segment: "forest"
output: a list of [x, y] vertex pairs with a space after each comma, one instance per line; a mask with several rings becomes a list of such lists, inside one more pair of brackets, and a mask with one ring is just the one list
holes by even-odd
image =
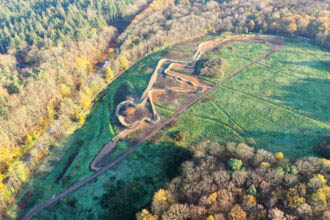
[[88, 39], [94, 34], [110, 24], [115, 20], [120, 18], [125, 10], [127, 5], [133, 3], [133, 0], [122, 0], [118, 1], [110, 0], [92, 1], [78, 0], [53, 0], [49, 1], [43, 0], [30, 0], [21, 2], [1, 0], [0, 13], [0, 27], [2, 31], [0, 33], [0, 52], [5, 53], [9, 50], [22, 48], [26, 44], [39, 48], [48, 48], [56, 46], [60, 44], [66, 44], [75, 40], [79, 41]]
[[[330, 49], [330, 5], [328, 0], [272, 0], [268, 1], [258, 0], [218, 1], [206, 0], [104, 0], [98, 1], [76, 0], [38, 0], [16, 1], [0, 0], [0, 46], [0, 210], [4, 209], [13, 199], [41, 161], [47, 156], [51, 148], [69, 133], [84, 123], [94, 100], [115, 77], [126, 70], [139, 59], [161, 48], [187, 40], [217, 33], [230, 32], [241, 34], [258, 33], [274, 34], [290, 37], [304, 37], [325, 48]], [[99, 67], [106, 60], [110, 61], [108, 67], [100, 72]]]
[[[129, 20], [149, 2], [142, 0], [134, 2], [130, 1], [78, 1], [25, 1], [21, 2], [11, 1], [3, 1], [0, 6], [1, 25], [9, 34], [6, 39], [6, 32], [0, 32], [1, 38], [0, 71], [0, 174], [0, 206], [2, 210], [6, 205], [17, 193], [36, 167], [48, 153], [49, 148], [77, 126], [83, 124], [88, 110], [94, 97], [114, 78], [112, 70], [94, 74], [99, 67], [109, 56], [114, 54], [115, 40], [119, 33], [113, 25]], [[82, 11], [88, 11], [90, 16], [86, 16]], [[57, 25], [67, 27], [66, 29], [58, 28]], [[26, 157], [31, 158], [27, 164]], [[78, 39], [74, 36], [85, 36]], [[9, 47], [10, 42], [15, 47]], [[125, 59], [120, 60], [124, 62], [129, 62]], [[40, 32], [34, 30], [38, 27]], [[69, 26], [68, 19], [72, 22]], [[58, 36], [62, 36], [61, 40]]]
[[154, 195], [152, 200], [151, 211], [144, 209], [136, 215], [138, 220], [177, 219], [238, 220], [249, 219], [253, 220], [260, 219], [269, 219], [273, 220], [286, 219], [320, 219], [324, 220], [329, 219], [330, 186], [328, 186], [330, 161], [313, 157], [306, 157], [299, 159], [294, 163], [284, 157], [282, 151], [273, 154], [262, 149], [256, 150], [243, 143], [228, 143], [224, 145], [206, 141], [195, 146], [195, 154], [193, 159], [183, 163], [181, 176], [176, 177], [166, 184], [165, 189], [159, 189]]

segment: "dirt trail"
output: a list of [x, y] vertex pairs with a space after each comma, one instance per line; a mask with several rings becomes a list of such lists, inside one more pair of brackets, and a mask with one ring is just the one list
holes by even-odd
[[[157, 123], [160, 121], [160, 117], [156, 110], [153, 100], [153, 96], [156, 92], [160, 92], [162, 91], [166, 93], [166, 89], [154, 89], [153, 87], [160, 74], [164, 74], [169, 76], [173, 78], [180, 85], [176, 87], [172, 87], [166, 88], [175, 92], [188, 93], [201, 93], [205, 91], [211, 87], [206, 84], [201, 82], [198, 78], [190, 76], [177, 72], [176, 70], [194, 69], [196, 63], [201, 57], [204, 54], [209, 50], [222, 43], [223, 42], [228, 41], [228, 39], [220, 39], [215, 41], [209, 41], [201, 43], [198, 47], [196, 52], [191, 60], [185, 61], [180, 61], [167, 59], [163, 59], [159, 61], [149, 81], [148, 85], [140, 99], [133, 100], [131, 99], [126, 100], [120, 103], [117, 108], [116, 115], [121, 123], [127, 128], [119, 133], [119, 134], [111, 140], [114, 142], [116, 142], [121, 139], [143, 127]], [[121, 114], [122, 110], [128, 108], [128, 107], [132, 108], [145, 107], [148, 101], [151, 105], [152, 109], [152, 117], [143, 117], [139, 120], [132, 123], [128, 123], [125, 116]], [[164, 64], [169, 66], [163, 71], [161, 71]], [[94, 164], [96, 163], [91, 163], [94, 168]]]
[[[199, 94], [192, 100], [174, 114], [167, 118], [152, 126], [151, 132], [130, 148], [109, 164], [103, 167], [98, 169], [94, 174], [82, 181], [75, 184], [69, 188], [65, 191], [59, 194], [54, 196], [40, 205], [37, 206], [32, 209], [24, 216], [23, 220], [28, 220], [39, 212], [43, 209], [49, 206], [85, 185], [99, 176], [109, 169], [113, 167], [123, 159], [131, 153], [135, 151], [142, 143], [157, 133], [168, 124], [173, 120], [183, 113], [190, 107], [198, 101], [205, 96], [209, 94], [223, 84], [233, 77], [249, 67], [259, 62], [264, 59], [268, 56], [281, 48], [281, 43], [275, 42], [280, 39], [273, 37], [258, 37], [258, 39], [262, 39], [265, 41], [271, 41], [278, 45], [273, 45], [272, 49], [267, 53], [261, 57], [245, 66], [241, 68], [227, 77], [222, 81], [216, 84], [209, 89]], [[108, 153], [115, 148], [115, 142], [112, 140], [101, 150], [98, 156], [102, 153]], [[226, 40], [226, 41], [233, 40], [252, 39], [253, 36], [249, 37], [234, 37]], [[199, 50], [201, 47], [200, 45], [198, 50], [194, 57], [199, 59], [202, 55]], [[203, 43], [203, 48], [211, 48], [204, 45]], [[161, 67], [160, 62], [156, 67]], [[148, 86], [149, 90], [153, 87], [152, 86]]]

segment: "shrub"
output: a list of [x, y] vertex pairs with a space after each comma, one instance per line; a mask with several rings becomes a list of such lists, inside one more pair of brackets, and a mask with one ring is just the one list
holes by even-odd
[[245, 171], [236, 171], [232, 173], [232, 179], [236, 186], [240, 187], [244, 184], [246, 179], [248, 175], [249, 174]]
[[252, 195], [256, 196], [257, 195], [257, 191], [254, 185], [253, 184], [248, 188], [247, 193], [250, 193], [248, 194]]
[[167, 199], [167, 197], [164, 189], [160, 189], [157, 193], [156, 192], [153, 199], [157, 201], [166, 201]]
[[106, 67], [104, 70], [104, 74], [106, 82], [109, 83], [114, 79], [115, 75], [113, 71], [110, 67]]
[[323, 175], [319, 174], [314, 174], [314, 178], [315, 178], [319, 179], [322, 183], [322, 184], [326, 184], [327, 182], [327, 181]]
[[300, 205], [304, 203], [305, 203], [305, 198], [299, 196], [298, 191], [296, 189], [292, 188], [290, 188], [287, 194], [288, 205], [291, 209], [295, 209]]
[[259, 165], [266, 167], [270, 167], [271, 166], [269, 162], [261, 162], [261, 164]]
[[243, 197], [242, 206], [244, 210], [249, 211], [253, 208], [256, 207], [257, 203], [257, 202], [256, 198], [252, 195], [247, 195]]
[[121, 65], [123, 70], [127, 70], [130, 64], [127, 58], [123, 56], [122, 55], [119, 59]]
[[213, 193], [209, 196], [207, 200], [209, 204], [211, 204], [215, 202], [217, 198], [217, 193], [215, 193], [217, 192]]
[[280, 210], [277, 208], [273, 208], [275, 209], [271, 209], [268, 213], [268, 218], [271, 219], [277, 220], [284, 219], [285, 219], [284, 217], [284, 213]]
[[0, 117], [5, 118], [3, 119], [8, 120], [9, 116], [9, 111], [10, 113], [9, 106], [6, 104], [1, 104], [0, 102]]
[[264, 150], [265, 149], [259, 149], [254, 156], [254, 164], [256, 165], [264, 161], [267, 162], [272, 163], [274, 162], [274, 158], [273, 154], [269, 152]]
[[172, 133], [171, 132], [170, 137], [171, 139], [176, 142], [182, 142], [186, 139], [187, 135], [187, 132], [183, 131], [176, 131]]
[[244, 143], [239, 143], [241, 144], [238, 144], [234, 150], [234, 154], [233, 156], [238, 158], [244, 161], [250, 159], [254, 156], [254, 149], [251, 147], [250, 147]]
[[189, 209], [188, 205], [184, 204], [172, 204], [169, 209], [164, 213], [163, 218], [163, 219], [176, 220], [183, 220], [188, 218], [189, 216]]
[[0, 176], [2, 174], [6, 174], [8, 170], [8, 165], [2, 161], [0, 161]]
[[215, 220], [213, 216], [214, 215], [211, 215], [207, 217], [206, 220]]
[[279, 152], [275, 154], [275, 158], [279, 160], [281, 160], [285, 157], [284, 156], [282, 152]]
[[327, 200], [325, 192], [324, 193], [323, 189], [318, 189], [316, 192], [311, 195], [311, 200], [315, 202], [321, 202], [321, 204], [324, 204], [322, 205], [327, 206]]
[[168, 197], [167, 194], [170, 194], [163, 189], [160, 189], [159, 191], [154, 194], [152, 202], [152, 212], [157, 215], [157, 216], [162, 214], [164, 211], [168, 209], [169, 205], [168, 201]]
[[16, 94], [20, 92], [19, 87], [21, 86], [16, 82], [12, 82], [7, 86], [7, 90], [9, 94]]
[[309, 175], [318, 170], [321, 168], [321, 160], [315, 157], [305, 157], [296, 161], [295, 166], [296, 166], [298, 171], [303, 175]]
[[310, 218], [312, 215], [313, 214], [311, 206], [305, 203], [304, 203], [300, 205], [299, 205], [297, 209], [297, 214], [298, 212], [299, 217], [306, 219]]
[[230, 176], [229, 172], [228, 172], [224, 170], [219, 170], [221, 171], [217, 171], [213, 172], [213, 178], [216, 184], [221, 185], [227, 182], [230, 178]]
[[229, 166], [231, 170], [236, 171], [238, 171], [242, 169], [242, 165], [243, 165], [242, 161], [238, 159], [230, 159], [228, 162], [228, 166]]
[[136, 215], [136, 219], [139, 220], [158, 220], [158, 217], [149, 213], [149, 211], [145, 209], [144, 208], [141, 212]]
[[71, 88], [64, 84], [60, 84], [60, 91], [61, 95], [63, 98], [68, 97], [72, 96], [71, 95]]
[[224, 59], [220, 58], [221, 59], [208, 59], [206, 62], [202, 63], [202, 67], [200, 71], [200, 75], [205, 76], [211, 77], [222, 78], [226, 73], [228, 69], [229, 65], [228, 61]]
[[322, 187], [323, 185], [323, 183], [321, 179], [317, 177], [314, 177], [310, 179], [307, 185], [310, 190], [313, 191], [314, 191]]
[[234, 205], [230, 212], [229, 211], [228, 218], [230, 220], [245, 220], [247, 215], [246, 216], [246, 212], [242, 209], [240, 205], [236, 204], [237, 205]]

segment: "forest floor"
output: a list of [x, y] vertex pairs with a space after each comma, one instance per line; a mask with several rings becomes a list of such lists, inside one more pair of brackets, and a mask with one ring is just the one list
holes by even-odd
[[[298, 43], [286, 42], [285, 47], [232, 78], [203, 98], [163, 129], [149, 141], [141, 145], [135, 152], [127, 157], [112, 170], [101, 176], [92, 183], [73, 193], [60, 202], [42, 211], [36, 219], [77, 219], [81, 218], [96, 219], [132, 219], [137, 211], [149, 204], [154, 191], [177, 174], [179, 164], [191, 156], [190, 147], [203, 139], [213, 139], [222, 143], [227, 141], [246, 142], [255, 147], [261, 147], [271, 151], [282, 151], [291, 158], [314, 154], [312, 148], [321, 138], [330, 132], [330, 110], [327, 104], [330, 95], [326, 92], [330, 85], [330, 74], [324, 62], [329, 53], [306, 42]], [[88, 167], [91, 161], [105, 144], [119, 132], [121, 127], [118, 119], [114, 117], [117, 105], [132, 94], [142, 94], [155, 67], [160, 59], [169, 55], [189, 58], [194, 54], [194, 48], [185, 45], [194, 45], [209, 39], [219, 38], [219, 36], [208, 36], [208, 37], [167, 48], [140, 61], [110, 85], [104, 96], [97, 102], [84, 126], [57, 146], [53, 154], [41, 167], [25, 188], [17, 200], [17, 204], [9, 212], [14, 219], [46, 199], [92, 174]], [[269, 51], [269, 45], [263, 43], [234, 41], [230, 43], [219, 52], [211, 51], [205, 57], [224, 58], [230, 63], [228, 74], [222, 79], [204, 78], [206, 82], [220, 83], [226, 77]], [[157, 112], [165, 116], [173, 115], [177, 109], [170, 103], [156, 103]], [[117, 150], [109, 159], [110, 161], [130, 148], [130, 142], [121, 141], [117, 145]], [[180, 132], [184, 134], [180, 140], [173, 138]], [[141, 136], [143, 132], [136, 132], [131, 138]], [[63, 178], [56, 182], [59, 176]]]

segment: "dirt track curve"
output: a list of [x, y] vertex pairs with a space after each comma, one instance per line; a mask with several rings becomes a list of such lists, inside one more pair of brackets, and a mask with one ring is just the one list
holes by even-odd
[[[199, 100], [210, 93], [233, 77], [249, 67], [259, 62], [264, 59], [268, 56], [281, 48], [281, 45], [273, 45], [272, 49], [267, 53], [256, 60], [252, 62], [241, 68], [207, 90], [197, 95], [193, 100], [186, 104], [184, 108], [181, 109], [174, 114], [162, 121], [155, 125], [150, 133], [137, 143], [135, 144], [111, 163], [101, 168], [92, 175], [86, 179], [82, 181], [77, 183], [69, 188], [65, 191], [59, 194], [54, 196], [43, 203], [37, 206], [32, 209], [24, 216], [23, 220], [29, 220], [35, 215], [43, 209], [49, 206], [85, 185], [99, 176], [109, 169], [113, 167], [128, 155], [133, 152], [145, 141], [161, 130], [165, 126], [177, 117], [183, 113], [190, 107], [194, 104]], [[251, 36], [249, 37], [235, 37], [227, 38], [226, 41], [239, 40], [251, 39], [255, 39], [265, 41], [275, 42], [275, 44], [281, 44], [279, 39], [274, 37], [262, 37]], [[115, 146], [115, 142], [111, 141], [99, 152], [101, 153], [102, 151], [107, 152], [111, 151]], [[194, 58], [200, 58], [203, 55], [199, 53], [201, 48], [204, 46], [209, 46], [202, 43], [199, 46]], [[172, 61], [178, 63], [182, 63], [182, 61]], [[219, 42], [223, 44], [223, 41]], [[190, 61], [197, 60], [193, 59]]]
[[[197, 78], [180, 73], [174, 70], [186, 70], [188, 73], [190, 69], [194, 69], [196, 64], [204, 54], [208, 52], [211, 49], [231, 39], [220, 39], [213, 41], [207, 41], [200, 44], [199, 45], [192, 59], [185, 61], [181, 61], [166, 59], [161, 59], [158, 63], [150, 79], [147, 87], [144, 91], [140, 99], [133, 100], [129, 99], [122, 102], [117, 106], [116, 115], [119, 120], [126, 128], [117, 135], [111, 141], [106, 144], [92, 162], [90, 166], [91, 170], [97, 171], [101, 169], [97, 165], [100, 160], [111, 152], [115, 148], [117, 141], [123, 139], [132, 133], [138, 130], [160, 122], [161, 119], [156, 109], [153, 99], [154, 93], [159, 93], [163, 92], [166, 93], [166, 89], [181, 93], [202, 93], [211, 88], [211, 86], [201, 82]], [[121, 114], [122, 109], [129, 107], [134, 109], [146, 107], [148, 100], [152, 108], [152, 117], [143, 117], [132, 123], [127, 122], [125, 116]], [[164, 89], [158, 89], [152, 88], [161, 74], [164, 74], [174, 79], [180, 86], [178, 87], [171, 87]], [[169, 66], [164, 70], [161, 69], [165, 65]]]

